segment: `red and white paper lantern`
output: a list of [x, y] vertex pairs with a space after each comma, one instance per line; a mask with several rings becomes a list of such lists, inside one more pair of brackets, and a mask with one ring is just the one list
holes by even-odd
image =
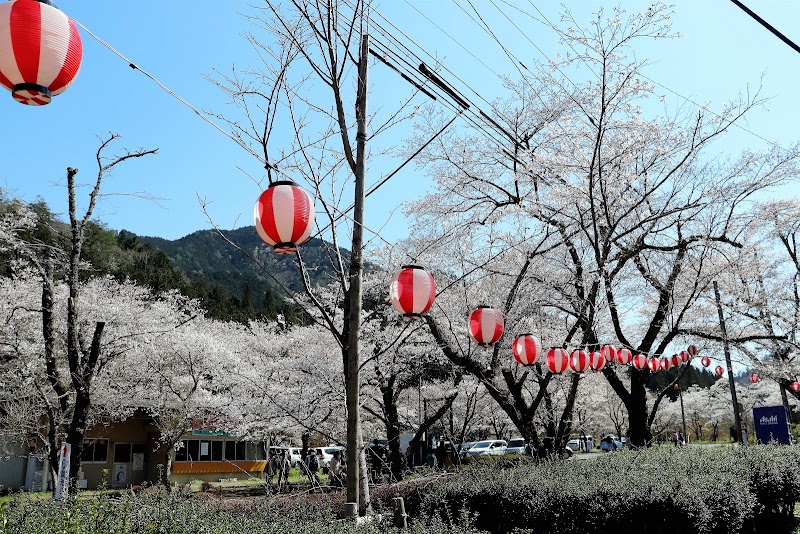
[[615, 360], [617, 351], [615, 347], [609, 344], [610, 345], [604, 345], [600, 350], [601, 353], [609, 363]]
[[659, 371], [661, 367], [661, 361], [658, 357], [654, 357], [649, 359], [647, 364], [650, 370], [653, 372]]
[[664, 371], [669, 370], [672, 366], [671, 360], [670, 358], [665, 356], [661, 359], [660, 363], [661, 365], [661, 369], [666, 370]]
[[60, 94], [68, 88], [78, 74], [82, 58], [82, 42], [75, 23], [48, 0], [12, 0], [0, 4], [0, 85], [11, 91], [13, 99], [22, 104], [40, 106], [50, 103], [52, 97]]
[[715, 369], [715, 374], [720, 377], [724, 375], [724, 368], [721, 366], [717, 366]]
[[682, 362], [685, 363], [689, 362], [691, 358], [691, 355], [687, 352], [689, 351], [681, 351], [679, 354], [680, 357]]
[[550, 371], [556, 374], [562, 373], [568, 368], [570, 357], [566, 350], [562, 348], [551, 348], [547, 353], [547, 366]]
[[589, 355], [590, 368], [594, 371], [599, 371], [603, 369], [605, 365], [606, 361], [605, 357], [598, 351], [592, 351]]
[[498, 309], [488, 306], [480, 306], [470, 314], [469, 321], [469, 333], [472, 339], [477, 342], [479, 346], [485, 348], [490, 346], [497, 342], [502, 335], [504, 330], [504, 319], [502, 314]]
[[754, 373], [750, 375], [750, 381], [751, 383], [755, 383], [759, 382], [760, 378], [758, 374], [756, 373]]
[[670, 362], [672, 367], [676, 367], [680, 366], [683, 362], [683, 360], [679, 354], [675, 354], [670, 358]]
[[711, 359], [707, 356], [705, 356], [701, 358], [701, 363], [703, 366], [704, 367], [709, 367], [711, 363]]
[[422, 267], [414, 265], [406, 265], [392, 278], [389, 292], [392, 305], [405, 319], [417, 319], [427, 312], [432, 306], [436, 292], [436, 286], [432, 275]]
[[260, 196], [255, 205], [254, 210], [255, 227], [258, 234], [264, 242], [273, 247], [274, 251], [279, 254], [293, 254], [297, 252], [297, 247], [309, 240], [314, 225], [315, 213], [313, 200], [307, 192], [291, 181], [279, 181], [271, 184]]
[[800, 382], [796, 381], [790, 384], [790, 389], [795, 392], [800, 392]]
[[616, 362], [622, 365], [626, 365], [630, 363], [632, 358], [632, 354], [630, 350], [626, 348], [621, 348], [616, 353]]
[[584, 372], [589, 369], [590, 365], [589, 357], [586, 351], [580, 349], [573, 351], [570, 355], [569, 365], [572, 370], [576, 372]]
[[631, 363], [633, 367], [640, 370], [645, 369], [648, 365], [648, 361], [647, 357], [643, 354], [637, 354], [632, 356]]
[[514, 339], [512, 346], [512, 348], [515, 359], [522, 365], [530, 365], [534, 364], [542, 353], [542, 346], [539, 339], [531, 334], [523, 334]]
[[694, 345], [690, 345], [687, 349], [688, 354], [692, 357], [696, 356], [698, 352], [698, 348]]

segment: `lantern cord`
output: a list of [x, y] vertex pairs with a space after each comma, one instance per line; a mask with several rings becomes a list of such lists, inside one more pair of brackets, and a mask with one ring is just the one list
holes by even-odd
[[80, 22], [74, 19], [70, 19], [97, 41], [127, 63], [131, 68], [140, 72], [158, 85], [163, 90], [189, 108], [202, 119], [224, 135], [233, 141], [261, 162], [265, 164], [265, 169], [272, 169], [279, 172], [277, 168], [256, 152], [244, 142], [225, 130], [213, 121], [204, 113], [199, 110], [189, 102], [167, 87], [153, 75], [138, 66], [108, 43], [93, 33]]

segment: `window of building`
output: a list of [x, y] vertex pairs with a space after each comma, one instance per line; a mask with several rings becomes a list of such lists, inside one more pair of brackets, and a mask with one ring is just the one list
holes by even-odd
[[211, 461], [223, 461], [223, 441], [211, 441]]
[[131, 463], [131, 443], [116, 443], [114, 447], [114, 463]]
[[[175, 462], [189, 461], [193, 462], [200, 461], [218, 461], [238, 459], [244, 459], [244, 442], [213, 440], [182, 440], [176, 449]], [[242, 442], [242, 447], [237, 444]], [[238, 458], [239, 454], [242, 458]]]
[[87, 463], [107, 463], [108, 447], [108, 439], [87, 439], [83, 441], [81, 452], [81, 461]]
[[230, 440], [225, 442], [225, 460], [232, 461], [242, 460], [246, 460], [246, 442], [242, 441], [234, 441]]

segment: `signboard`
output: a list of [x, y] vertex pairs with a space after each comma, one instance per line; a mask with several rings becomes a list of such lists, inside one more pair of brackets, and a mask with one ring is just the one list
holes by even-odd
[[131, 471], [140, 471], [144, 470], [144, 453], [132, 453], [132, 462]]
[[71, 448], [71, 444], [65, 442], [62, 446], [60, 452], [59, 464], [54, 499], [59, 500], [68, 496], [70, 462]]
[[127, 485], [127, 481], [128, 463], [115, 463], [113, 467], [113, 486], [118, 487]]
[[766, 443], [774, 442], [782, 444], [790, 444], [790, 436], [786, 412], [783, 406], [768, 407], [754, 408], [753, 413], [754, 424], [757, 442]]

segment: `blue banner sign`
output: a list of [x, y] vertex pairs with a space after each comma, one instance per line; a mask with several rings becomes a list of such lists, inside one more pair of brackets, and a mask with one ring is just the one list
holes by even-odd
[[783, 444], [790, 444], [790, 437], [786, 411], [783, 406], [775, 406], [773, 407], [762, 407], [753, 409], [753, 417], [756, 436], [757, 441], [764, 444], [772, 442]]

